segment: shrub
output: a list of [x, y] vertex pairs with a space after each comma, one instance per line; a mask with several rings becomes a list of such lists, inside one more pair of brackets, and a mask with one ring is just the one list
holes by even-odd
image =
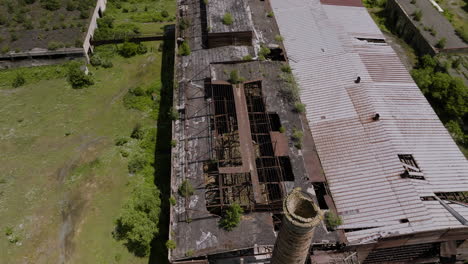
[[85, 19], [89, 18], [89, 12], [87, 10], [84, 10], [80, 11], [80, 17], [81, 19]]
[[98, 28], [112, 28], [114, 27], [114, 23], [113, 25], [115, 19], [111, 16], [104, 16], [104, 17], [97, 20]]
[[225, 13], [223, 17], [222, 22], [225, 25], [229, 25], [233, 24], [233, 18], [231, 14], [229, 13]]
[[299, 149], [303, 148], [302, 147], [302, 144], [303, 132], [294, 128], [293, 127], [293, 131], [292, 138], [294, 142], [295, 147]]
[[113, 63], [108, 59], [104, 59], [106, 60], [103, 60], [101, 66], [104, 68], [111, 68], [113, 67]]
[[294, 110], [298, 113], [304, 113], [306, 109], [305, 106], [305, 104], [298, 102], [296, 102], [294, 106]]
[[281, 133], [285, 133], [286, 131], [285, 127], [281, 126], [279, 129], [280, 134]]
[[174, 121], [179, 119], [179, 114], [178, 110], [172, 107], [171, 108], [169, 112], [169, 115], [172, 121], [173, 119]]
[[191, 50], [189, 45], [188, 43], [184, 41], [179, 47], [179, 55], [183, 56], [187, 56], [191, 54]]
[[171, 140], [171, 147], [176, 147], [177, 145], [177, 140]]
[[284, 65], [281, 67], [281, 71], [285, 73], [291, 73], [291, 71], [292, 71], [290, 66], [288, 65]]
[[437, 35], [437, 31], [432, 27], [430, 28], [429, 29], [430, 33], [432, 36], [436, 36]]
[[66, 4], [66, 9], [69, 11], [73, 11], [77, 9], [77, 4], [73, 1], [68, 1]]
[[436, 43], [435, 47], [440, 48], [438, 49], [443, 49], [445, 47], [446, 43], [446, 38], [442, 38]]
[[174, 249], [176, 248], [176, 244], [175, 241], [171, 240], [167, 240], [166, 243], [166, 248], [170, 250]]
[[271, 18], [274, 17], [274, 13], [271, 11], [267, 13], [267, 17]]
[[19, 39], [18, 38], [18, 37], [16, 33], [12, 32], [10, 35], [10, 38], [12, 42], [13, 42]]
[[26, 81], [24, 77], [21, 73], [18, 73], [14, 79], [12, 85], [15, 88], [19, 87], [25, 84]]
[[137, 123], [134, 127], [131, 134], [131, 138], [140, 140], [144, 138], [144, 134], [145, 134], [143, 129], [140, 123]]
[[221, 227], [227, 231], [231, 231], [236, 227], [239, 225], [243, 212], [244, 212], [242, 208], [239, 204], [235, 203], [233, 203], [226, 211], [223, 216], [219, 223]]
[[169, 17], [169, 15], [168, 11], [164, 10], [161, 12], [161, 16], [165, 18]]
[[185, 19], [181, 19], [181, 20], [179, 24], [179, 28], [180, 30], [184, 30], [188, 28], [190, 25], [190, 24], [189, 20]]
[[291, 102], [296, 102], [299, 98], [299, 87], [296, 82], [293, 75], [291, 74], [285, 73], [281, 73], [280, 77], [285, 83], [285, 85], [282, 85], [280, 90], [280, 94], [286, 99]]
[[102, 65], [102, 60], [100, 56], [98, 55], [93, 55], [90, 59], [90, 64], [97, 67], [98, 66]]
[[247, 55], [242, 58], [244, 61], [251, 61], [253, 59], [251, 55]]
[[67, 75], [69, 83], [71, 84], [73, 88], [77, 89], [89, 86], [94, 84], [94, 82], [91, 77], [85, 74], [85, 72], [80, 69], [81, 65], [81, 63], [76, 62], [69, 64]]
[[52, 41], [48, 43], [48, 49], [54, 51], [52, 50], [57, 50], [58, 48], [62, 48], [64, 46], [63, 43], [59, 42]]
[[194, 194], [194, 189], [190, 182], [188, 180], [184, 180], [181, 184], [178, 189], [178, 193], [182, 196], [187, 198]]
[[13, 228], [9, 226], [10, 227], [6, 227], [5, 230], [5, 235], [8, 236], [12, 235], [13, 233]]
[[283, 41], [283, 37], [280, 35], [276, 35], [275, 37], [275, 41], [279, 42]]
[[138, 43], [137, 50], [137, 54], [146, 54], [148, 50], [146, 46], [144, 44], [140, 43], [139, 45]]
[[271, 51], [268, 47], [263, 44], [262, 44], [259, 51], [259, 56], [264, 57], [265, 57], [271, 53]]
[[329, 211], [325, 213], [325, 223], [327, 227], [328, 228], [332, 230], [333, 230], [337, 227], [343, 223], [341, 218], [337, 215], [332, 212]]
[[124, 57], [127, 58], [134, 56], [138, 53], [138, 44], [129, 42], [125, 42], [119, 49], [119, 54]]
[[129, 173], [135, 174], [141, 171], [148, 165], [149, 165], [149, 161], [144, 157], [140, 155], [138, 155], [131, 159], [128, 164], [128, 169]]
[[417, 10], [415, 11], [414, 11], [412, 15], [414, 20], [416, 21], [420, 21], [422, 17], [422, 12], [421, 10]]
[[169, 198], [169, 202], [171, 206], [175, 206], [177, 202], [174, 196], [170, 196]]
[[118, 146], [122, 146], [128, 143], [129, 139], [125, 137], [122, 137], [115, 140], [115, 145]]
[[456, 30], [455, 30], [457, 35], [466, 43], [468, 43], [468, 26], [464, 26], [456, 28]]
[[159, 231], [158, 227], [161, 202], [159, 198], [160, 192], [152, 183], [144, 182], [135, 187], [132, 193], [132, 198], [126, 202], [120, 215], [116, 221], [116, 225], [113, 234], [114, 238], [119, 241], [123, 240], [125, 245], [129, 251], [139, 257], [144, 257], [149, 255], [152, 241], [154, 237]]
[[41, 0], [41, 6], [46, 9], [52, 11], [54, 11], [60, 9], [61, 5], [59, 0]]

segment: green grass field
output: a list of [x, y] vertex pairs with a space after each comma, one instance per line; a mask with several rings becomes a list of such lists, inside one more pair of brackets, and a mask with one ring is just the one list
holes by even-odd
[[[132, 180], [127, 171], [127, 158], [122, 157], [120, 149], [113, 143], [117, 137], [129, 136], [136, 122], [153, 128], [156, 122], [149, 114], [135, 110], [125, 109], [122, 99], [129, 89], [160, 82], [162, 52], [158, 52], [159, 42], [148, 43], [150, 52], [127, 59], [117, 56], [112, 57], [113, 68], [108, 69], [89, 67], [96, 82], [93, 86], [79, 90], [72, 89], [65, 79], [64, 66], [52, 66], [0, 71], [0, 161], [0, 219], [0, 259], [5, 263], [56, 263], [63, 259], [68, 263], [148, 263], [148, 259], [137, 258], [130, 254], [123, 245], [112, 238], [114, 223], [130, 190], [128, 183]], [[19, 71], [26, 77], [26, 84], [18, 88], [11, 88], [11, 82]], [[12, 234], [5, 234], [12, 230]]]

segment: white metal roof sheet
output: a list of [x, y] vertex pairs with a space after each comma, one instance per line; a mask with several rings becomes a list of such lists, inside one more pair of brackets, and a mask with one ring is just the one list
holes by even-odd
[[[337, 208], [344, 221], [344, 227], [371, 227], [363, 230], [347, 233], [348, 240], [355, 243], [364, 243], [383, 236], [451, 227], [457, 227], [461, 224], [437, 202], [420, 201], [422, 196], [432, 196], [435, 192], [468, 191], [468, 163], [391, 47], [385, 43], [375, 43], [361, 38], [385, 39], [364, 7], [321, 5], [319, 0], [271, 0], [294, 74], [301, 89], [301, 101], [306, 104], [308, 122]], [[402, 179], [400, 175], [403, 169], [397, 154], [412, 154], [427, 180]], [[468, 217], [468, 210], [458, 205], [459, 213]], [[376, 122], [371, 119], [376, 113], [380, 113], [380, 120]], [[357, 76], [362, 77], [359, 84], [353, 83]], [[376, 219], [385, 226], [375, 227]], [[399, 223], [403, 219], [408, 219], [410, 223]]]

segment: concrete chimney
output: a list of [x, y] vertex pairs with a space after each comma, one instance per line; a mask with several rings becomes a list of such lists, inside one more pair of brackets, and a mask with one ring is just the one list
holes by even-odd
[[278, 235], [271, 260], [271, 264], [304, 264], [310, 247], [316, 225], [317, 227], [323, 218], [323, 214], [308, 195], [302, 192], [300, 188], [296, 188], [289, 194], [283, 202], [283, 207], [284, 215], [281, 228]]

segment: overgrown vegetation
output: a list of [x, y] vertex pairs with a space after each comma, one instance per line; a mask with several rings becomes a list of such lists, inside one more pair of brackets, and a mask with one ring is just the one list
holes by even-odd
[[18, 73], [13, 81], [12, 86], [15, 88], [22, 86], [26, 83], [26, 81], [24, 77], [21, 73]]
[[329, 211], [325, 213], [325, 223], [327, 227], [327, 229], [333, 230], [340, 225], [342, 225], [343, 221], [342, 221], [341, 217], [330, 211]]
[[185, 41], [179, 46], [179, 50], [178, 52], [180, 56], [187, 56], [191, 54], [191, 50], [189, 44]]
[[147, 49], [146, 46], [140, 43], [140, 44], [130, 42], [126, 42], [120, 46], [119, 50], [119, 54], [122, 56], [127, 58], [132, 57], [136, 55], [139, 55], [147, 53]]
[[233, 203], [228, 207], [219, 223], [220, 227], [226, 230], [227, 231], [231, 231], [239, 225], [241, 220], [241, 217], [244, 211], [240, 205], [236, 203]]

